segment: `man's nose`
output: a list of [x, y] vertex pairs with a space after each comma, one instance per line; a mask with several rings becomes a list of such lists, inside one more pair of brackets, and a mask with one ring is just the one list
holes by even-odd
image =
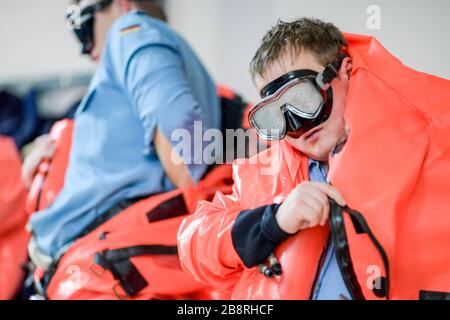
[[285, 114], [285, 116], [287, 123], [288, 126], [291, 131], [296, 131], [301, 129], [302, 128], [302, 124], [300, 118], [287, 109], [284, 114]]

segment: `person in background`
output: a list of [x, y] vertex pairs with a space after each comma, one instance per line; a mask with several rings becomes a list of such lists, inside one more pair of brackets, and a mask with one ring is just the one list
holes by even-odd
[[[195, 121], [201, 121], [203, 130], [220, 127], [221, 119], [219, 100], [214, 82], [196, 55], [187, 43], [166, 24], [164, 11], [157, 1], [106, 0], [83, 0], [74, 2], [81, 8], [80, 24], [74, 30], [82, 45], [82, 51], [99, 64], [87, 93], [76, 112], [71, 153], [63, 189], [49, 208], [34, 214], [29, 221], [32, 237], [29, 246], [29, 255], [34, 264], [46, 270], [63, 255], [71, 244], [92, 224], [107, 211], [125, 202], [182, 187], [188, 187], [201, 179], [207, 170], [207, 166], [203, 159], [193, 159], [195, 155], [203, 156], [201, 151], [181, 155], [172, 153], [171, 133], [180, 127], [193, 133]], [[47, 137], [40, 140], [38, 150], [31, 153], [24, 166], [23, 178], [29, 184], [40, 160], [53, 152], [51, 140]], [[77, 17], [71, 17], [72, 21], [77, 21]]]

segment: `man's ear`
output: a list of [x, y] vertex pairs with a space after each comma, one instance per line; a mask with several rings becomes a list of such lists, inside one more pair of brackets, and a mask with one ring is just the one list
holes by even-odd
[[342, 62], [341, 67], [338, 73], [339, 73], [339, 78], [343, 79], [350, 80], [350, 79], [352, 72], [353, 65], [352, 62], [352, 58], [349, 57], [345, 57]]
[[116, 2], [119, 6], [121, 10], [121, 11], [126, 13], [127, 12], [131, 10], [130, 5], [129, 0], [115, 0]]

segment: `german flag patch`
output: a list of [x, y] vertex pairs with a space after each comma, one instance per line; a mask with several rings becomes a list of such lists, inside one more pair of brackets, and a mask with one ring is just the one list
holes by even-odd
[[131, 33], [137, 32], [141, 30], [141, 27], [138, 23], [137, 25], [133, 25], [125, 28], [120, 31], [120, 35], [123, 36], [124, 36]]

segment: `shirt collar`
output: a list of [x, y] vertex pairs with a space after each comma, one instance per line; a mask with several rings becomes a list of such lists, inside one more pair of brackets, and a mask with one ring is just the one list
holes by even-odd
[[308, 161], [308, 168], [311, 175], [312, 170], [313, 171], [314, 171], [322, 176], [325, 181], [327, 180], [327, 167], [320, 162], [320, 161], [309, 158]]

